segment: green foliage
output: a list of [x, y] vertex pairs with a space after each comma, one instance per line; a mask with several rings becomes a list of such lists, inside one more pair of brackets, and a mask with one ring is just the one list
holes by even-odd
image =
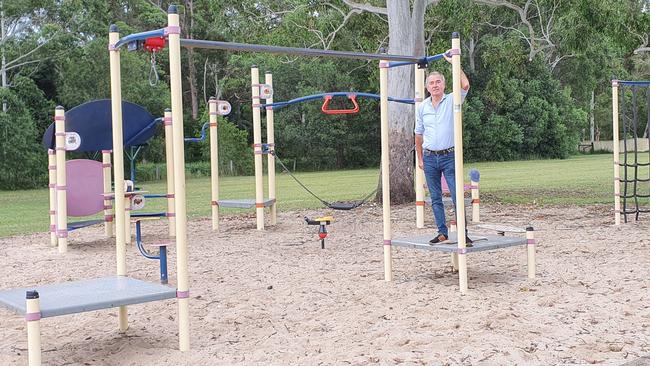
[[[26, 189], [41, 186], [46, 183], [47, 161], [45, 151], [38, 144], [34, 120], [23, 102], [12, 92], [6, 89], [0, 89], [0, 190]], [[6, 112], [2, 112], [2, 104], [6, 105]]]

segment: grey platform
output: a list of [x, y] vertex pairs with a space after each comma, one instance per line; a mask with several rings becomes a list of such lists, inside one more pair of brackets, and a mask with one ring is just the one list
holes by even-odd
[[[406, 238], [399, 238], [391, 240], [391, 245], [415, 249], [456, 253], [460, 252], [457, 243], [457, 233], [449, 233], [449, 240], [433, 245], [428, 243], [435, 235], [424, 235]], [[493, 250], [503, 248], [520, 245], [526, 245], [528, 240], [524, 237], [512, 237], [492, 235], [474, 235], [470, 233], [469, 236], [474, 242], [472, 247], [468, 247], [464, 249], [465, 253]]]
[[[219, 207], [226, 208], [238, 208], [249, 209], [255, 207], [255, 199], [235, 199], [231, 200], [218, 200]], [[275, 199], [265, 199], [263, 202], [265, 207], [270, 207], [275, 201]]]
[[147, 282], [123, 276], [115, 276], [101, 278], [14, 289], [0, 292], [0, 305], [21, 315], [26, 315], [26, 291], [33, 290], [38, 291], [40, 298], [41, 317], [51, 317], [97, 310], [174, 298], [176, 297], [176, 289], [160, 284]]

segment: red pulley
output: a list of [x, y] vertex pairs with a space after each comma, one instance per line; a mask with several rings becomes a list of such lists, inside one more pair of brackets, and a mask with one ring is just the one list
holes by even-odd
[[143, 44], [144, 49], [148, 51], [149, 52], [160, 52], [165, 46], [165, 41], [164, 37], [154, 37], [150, 38], [147, 38], [144, 42], [144, 46]]
[[319, 233], [319, 238], [321, 239], [325, 239], [327, 237], [327, 233], [326, 232], [323, 232]]

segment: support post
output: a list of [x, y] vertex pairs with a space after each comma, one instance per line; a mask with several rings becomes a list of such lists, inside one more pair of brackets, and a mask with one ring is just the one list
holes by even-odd
[[211, 187], [211, 199], [212, 221], [212, 229], [215, 231], [219, 230], [219, 208], [218, 204], [219, 198], [219, 172], [218, 165], [219, 167], [218, 152], [218, 121], [217, 102], [216, 98], [211, 97], [209, 101], [209, 125], [210, 137]]
[[526, 227], [527, 251], [527, 255], [528, 277], [530, 279], [534, 279], [536, 275], [535, 245], [536, 243], [534, 235], [534, 231], [533, 227]]
[[167, 108], [164, 112], [164, 116], [163, 120], [165, 135], [165, 148], [166, 170], [167, 194], [167, 205], [168, 231], [170, 239], [176, 237], [175, 218], [175, 200], [174, 177], [174, 159], [173, 138], [172, 115], [171, 109]]
[[261, 121], [259, 89], [259, 69], [254, 64], [251, 68], [252, 107], [253, 115], [254, 160], [255, 170], [255, 194], [257, 226], [257, 230], [264, 230], [264, 205], [263, 168], [261, 137]]
[[465, 215], [463, 165], [462, 114], [461, 80], [460, 81], [461, 65], [460, 55], [461, 51], [459, 34], [455, 31], [452, 36], [452, 45], [451, 49], [452, 59], [453, 93], [454, 136], [455, 156], [455, 178], [456, 184], [454, 193], [456, 196], [456, 219], [458, 234], [458, 255], [459, 285], [461, 294], [467, 293], [468, 288], [468, 283], [467, 262], [465, 250], [466, 246], [466, 239], [465, 232], [466, 228]]
[[[118, 276], [126, 276], [126, 248], [125, 237], [126, 235], [125, 210], [124, 155], [123, 146], [122, 113], [121, 78], [120, 61], [120, 50], [114, 46], [119, 40], [119, 31], [117, 25], [111, 25], [109, 31], [109, 50], [111, 89], [112, 136], [113, 142], [114, 204], [115, 231], [116, 243], [116, 263]], [[119, 332], [125, 332], [128, 328], [128, 315], [126, 306], [119, 306], [118, 311]]]
[[41, 341], [40, 322], [41, 316], [39, 295], [37, 291], [27, 291], [26, 296], [26, 312], [25, 317], [27, 324], [28, 346], [28, 362], [29, 366], [41, 366]]
[[[112, 185], [111, 170], [112, 166], [111, 161], [111, 150], [102, 150], [103, 176], [103, 191], [106, 195], [112, 191]], [[113, 223], [112, 206], [112, 202], [109, 197], [104, 196], [107, 198], [104, 201], [104, 210], [105, 234], [107, 238], [111, 238], [113, 235]]]
[[57, 220], [57, 229], [58, 249], [59, 253], [63, 253], [67, 252], [67, 239], [68, 235], [67, 226], [67, 190], [66, 167], [65, 132], [65, 112], [63, 106], [57, 106], [55, 110], [55, 134], [56, 148], [56, 186], [57, 208], [56, 212]]
[[175, 200], [176, 216], [177, 277], [177, 294], [179, 310], [179, 349], [183, 352], [189, 351], [190, 347], [189, 330], [189, 285], [188, 262], [187, 227], [184, 146], [182, 96], [181, 65], [179, 17], [176, 5], [170, 5], [168, 9], [168, 25], [167, 29], [169, 50], [171, 101], [172, 105], [173, 135]]
[[51, 246], [57, 246], [58, 242], [56, 229], [57, 225], [56, 204], [56, 162], [56, 151], [52, 149], [48, 149], [48, 154], [49, 192], [49, 204], [50, 226], [50, 232]]
[[381, 139], [381, 184], [383, 215], [383, 237], [384, 259], [385, 281], [392, 281], [392, 247], [391, 243], [392, 237], [390, 210], [390, 149], [389, 134], [388, 111], [388, 74], [389, 62], [382, 59], [379, 63], [380, 85]]
[[[424, 195], [424, 171], [419, 167], [417, 154], [417, 150], [416, 148], [415, 170], [415, 182], [416, 204], [416, 228], [424, 228], [424, 210], [425, 206]], [[421, 68], [417, 65], [415, 65], [415, 99], [414, 97], [415, 105], [415, 118], [417, 122], [417, 112], [424, 98], [425, 92], [424, 82], [425, 76], [425, 69]]]
[[480, 222], [480, 207], [479, 186], [479, 182], [471, 180], [470, 182], [471, 188], [471, 195], [472, 201], [471, 199], [472, 209], [472, 222], [476, 223]]
[[612, 80], [612, 106], [613, 128], [613, 153], [614, 175], [614, 205], [615, 225], [620, 225], [621, 221], [620, 188], [620, 168], [619, 161], [620, 157], [619, 130], [619, 114], [618, 87], [619, 85], [618, 80]]
[[[275, 149], [274, 140], [274, 112], [272, 107], [266, 107], [267, 133], [267, 142], [269, 151], [267, 160], [268, 182], [269, 198], [272, 202], [270, 209], [270, 225], [275, 225], [277, 222], [277, 212], [276, 189], [275, 155], [273, 153]], [[273, 84], [272, 74], [269, 72], [265, 72], [265, 84], [272, 88]], [[266, 99], [265, 103], [269, 104], [273, 104], [273, 97], [271, 97]]]

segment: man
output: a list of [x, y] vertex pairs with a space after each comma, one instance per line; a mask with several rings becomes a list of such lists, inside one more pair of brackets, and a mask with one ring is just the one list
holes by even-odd
[[[415, 140], [419, 168], [423, 169], [431, 197], [432, 208], [438, 231], [437, 235], [429, 243], [434, 244], [444, 241], [448, 239], [448, 229], [446, 225], [444, 205], [442, 201], [441, 174], [444, 174], [455, 207], [456, 207], [455, 186], [454, 132], [453, 109], [453, 94], [445, 94], [445, 78], [441, 73], [434, 71], [427, 76], [426, 87], [431, 97], [424, 100], [416, 111]], [[463, 102], [470, 87], [469, 80], [461, 69], [461, 92]], [[451, 57], [444, 54], [445, 59], [451, 64]], [[472, 243], [466, 235], [466, 244]]]

